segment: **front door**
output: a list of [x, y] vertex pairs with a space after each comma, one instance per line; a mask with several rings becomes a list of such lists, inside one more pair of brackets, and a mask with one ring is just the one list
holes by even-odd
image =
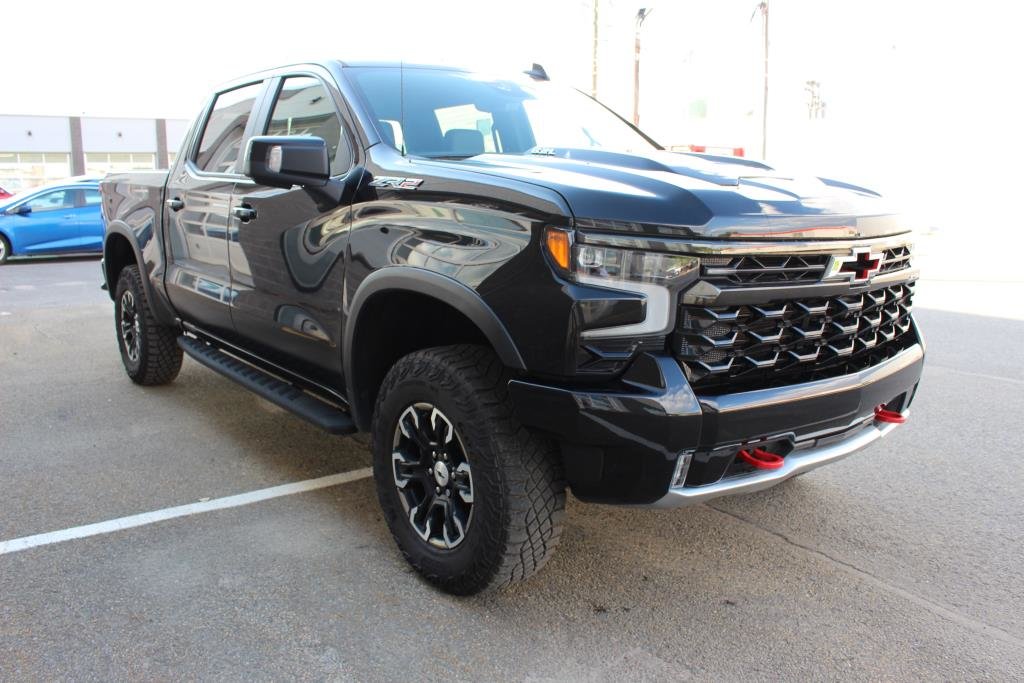
[[353, 145], [331, 89], [317, 75], [290, 75], [274, 81], [277, 93], [257, 134], [276, 135], [312, 135], [324, 138], [330, 151], [332, 175], [344, 190], [331, 200], [325, 193], [300, 188], [284, 189], [259, 186], [238, 187], [238, 202], [250, 212], [244, 222], [239, 218], [231, 226], [230, 250], [232, 283], [232, 316], [237, 333], [254, 352], [327, 387], [336, 389], [340, 375], [341, 312], [345, 249], [350, 221], [348, 209], [362, 170], [354, 164]]
[[175, 165], [171, 172], [165, 194], [164, 220], [169, 257], [165, 281], [168, 296], [183, 319], [217, 335], [230, 338], [233, 332], [230, 311], [232, 295], [228, 250], [228, 227], [233, 194], [241, 177], [237, 166], [253, 110], [263, 92], [262, 81], [219, 93], [211, 104], [189, 151]]
[[61, 188], [42, 193], [24, 203], [28, 212], [16, 214], [13, 218], [14, 252], [27, 255], [70, 252], [77, 250], [77, 222], [74, 212], [75, 190], [70, 188]]

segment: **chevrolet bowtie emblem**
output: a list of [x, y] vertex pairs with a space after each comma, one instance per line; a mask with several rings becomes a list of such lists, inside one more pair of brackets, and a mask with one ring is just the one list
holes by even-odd
[[871, 251], [867, 248], [862, 249], [854, 249], [850, 255], [843, 256], [833, 255], [830, 260], [826, 269], [824, 280], [838, 280], [847, 279], [853, 283], [867, 283], [880, 269], [883, 255]]

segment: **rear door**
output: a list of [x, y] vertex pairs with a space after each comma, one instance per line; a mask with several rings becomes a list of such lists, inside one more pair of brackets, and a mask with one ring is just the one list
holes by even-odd
[[171, 171], [165, 192], [164, 221], [169, 260], [165, 281], [168, 296], [183, 319], [217, 335], [231, 338], [233, 331], [229, 307], [232, 295], [228, 255], [228, 227], [233, 194], [239, 181], [243, 180], [238, 167], [243, 142], [252, 123], [252, 115], [264, 92], [264, 81], [256, 81], [218, 93], [209, 105], [189, 148]]
[[330, 153], [332, 177], [340, 183], [342, 200], [327, 198], [326, 194], [301, 188], [283, 189], [252, 185], [238, 191], [240, 204], [254, 213], [245, 223], [236, 219], [231, 228], [232, 314], [236, 330], [255, 353], [330, 388], [340, 374], [341, 302], [345, 250], [350, 220], [348, 208], [363, 171], [356, 163], [354, 140], [341, 96], [329, 75], [311, 71], [276, 77], [256, 134], [279, 135], [312, 135], [326, 139]]
[[79, 250], [88, 251], [102, 251], [104, 227], [101, 215], [101, 201], [99, 189], [90, 187], [83, 187], [75, 191], [74, 213], [77, 225], [77, 242]]

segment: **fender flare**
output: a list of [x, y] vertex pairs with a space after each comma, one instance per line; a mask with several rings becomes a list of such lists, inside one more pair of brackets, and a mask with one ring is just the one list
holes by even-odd
[[429, 296], [452, 306], [467, 317], [485, 336], [504, 365], [512, 369], [525, 370], [525, 364], [509, 332], [495, 313], [476, 291], [455, 279], [429, 270], [410, 266], [390, 266], [374, 271], [362, 281], [353, 297], [346, 316], [342, 348], [344, 377], [351, 410], [357, 425], [368, 425], [370, 416], [359, 415], [358, 390], [354, 381], [354, 345], [357, 323], [363, 307], [376, 295], [385, 292], [402, 291]]
[[111, 300], [115, 299], [115, 293], [117, 282], [111, 282], [108, 276], [110, 260], [109, 247], [111, 236], [117, 235], [126, 239], [132, 251], [135, 264], [140, 268], [142, 285], [150, 305], [158, 320], [164, 324], [174, 324], [176, 317], [173, 312], [167, 307], [164, 298], [156, 296], [135, 231], [122, 221], [115, 220], [107, 224], [104, 237], [102, 266], [104, 279]]

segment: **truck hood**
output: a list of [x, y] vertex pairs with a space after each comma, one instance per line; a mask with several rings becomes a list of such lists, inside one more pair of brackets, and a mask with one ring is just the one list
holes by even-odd
[[887, 236], [908, 230], [887, 207], [880, 195], [868, 189], [833, 180], [783, 173], [765, 164], [740, 158], [659, 151], [642, 154], [623, 153], [586, 149], [545, 149], [543, 154], [511, 155], [484, 154], [451, 164], [483, 173], [524, 181], [556, 191], [566, 199], [579, 227], [618, 232], [711, 239], [845, 239]]

